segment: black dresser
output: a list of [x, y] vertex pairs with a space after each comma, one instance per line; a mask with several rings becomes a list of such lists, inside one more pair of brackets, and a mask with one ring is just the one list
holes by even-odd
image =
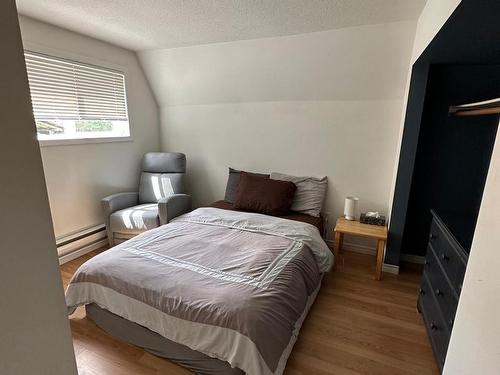
[[418, 302], [418, 309], [422, 314], [435, 356], [441, 371], [445, 361], [449, 341], [453, 325], [466, 267], [468, 255], [453, 233], [453, 227], [447, 226], [445, 221], [435, 211], [431, 211], [433, 217], [430, 232], [425, 265], [423, 274]]

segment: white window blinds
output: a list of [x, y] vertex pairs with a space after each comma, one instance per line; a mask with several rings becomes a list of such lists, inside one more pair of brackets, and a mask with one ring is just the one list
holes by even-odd
[[25, 56], [33, 109], [35, 120], [103, 120], [128, 121], [125, 90], [124, 74], [117, 71], [47, 56], [26, 51]]

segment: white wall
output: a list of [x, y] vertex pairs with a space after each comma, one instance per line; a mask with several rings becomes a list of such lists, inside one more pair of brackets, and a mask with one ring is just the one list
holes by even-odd
[[55, 232], [57, 237], [91, 226], [103, 223], [100, 208], [100, 199], [109, 194], [122, 191], [137, 190], [138, 183], [140, 159], [145, 152], [159, 150], [159, 118], [157, 104], [135, 53], [94, 39], [25, 17], [20, 17], [22, 36], [25, 48], [80, 61], [117, 68], [125, 72], [128, 110], [133, 141], [128, 142], [41, 147], [42, 156]]
[[37, 374], [42, 375], [69, 375], [77, 373], [63, 293], [51, 220], [40, 155], [32, 113], [20, 34], [14, 0], [0, 2], [0, 37], [2, 48], [2, 68], [0, 72], [0, 120], [2, 131], [0, 139], [0, 169], [1, 173], [0, 196], [0, 374], [13, 375]]
[[189, 186], [196, 205], [206, 204], [224, 197], [228, 166], [262, 172], [278, 171], [300, 175], [328, 176], [330, 183], [326, 211], [336, 216], [342, 213], [344, 197], [352, 193], [361, 197], [361, 208], [388, 211], [388, 200], [395, 158], [403, 97], [415, 28], [413, 21], [350, 28], [307, 34], [141, 52], [139, 56], [161, 108], [161, 137], [163, 150], [186, 152], [188, 160]]
[[499, 244], [500, 222], [500, 137], [497, 136], [496, 142], [484, 191], [479, 215], [476, 227], [454, 326], [444, 369], [444, 374], [453, 375], [466, 375], [470, 374], [493, 375], [500, 373], [500, 324], [499, 320], [500, 312], [500, 248]]

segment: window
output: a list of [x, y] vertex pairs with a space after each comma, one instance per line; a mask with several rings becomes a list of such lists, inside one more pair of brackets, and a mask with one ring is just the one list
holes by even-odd
[[124, 74], [118, 71], [25, 51], [25, 56], [34, 116], [39, 140], [51, 140], [76, 139], [129, 137], [130, 133], [126, 101]]

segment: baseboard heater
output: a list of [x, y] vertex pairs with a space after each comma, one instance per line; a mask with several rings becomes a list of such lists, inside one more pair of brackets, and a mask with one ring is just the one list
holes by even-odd
[[59, 263], [62, 264], [77, 258], [87, 253], [98, 249], [108, 245], [108, 241], [105, 226], [102, 224], [86, 228], [57, 238], [56, 237], [56, 242], [59, 259]]

